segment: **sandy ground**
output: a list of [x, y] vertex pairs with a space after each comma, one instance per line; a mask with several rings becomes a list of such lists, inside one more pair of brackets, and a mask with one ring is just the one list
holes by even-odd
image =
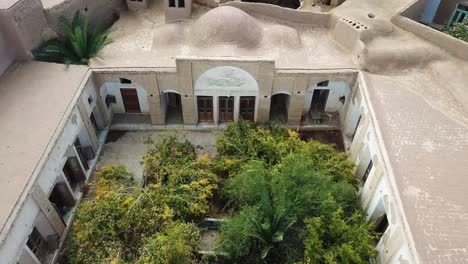
[[153, 142], [157, 142], [165, 137], [172, 135], [176, 135], [181, 140], [188, 139], [192, 144], [196, 146], [197, 155], [206, 154], [213, 158], [216, 154], [216, 135], [220, 132], [213, 131], [209, 132], [181, 131], [156, 131], [152, 132], [115, 132], [110, 134], [108, 138], [108, 142], [105, 144], [103, 152], [98, 161], [96, 169], [112, 164], [120, 164], [125, 165], [134, 175], [135, 182], [141, 183], [143, 178], [143, 165], [140, 163], [148, 148], [148, 143], [150, 137]]

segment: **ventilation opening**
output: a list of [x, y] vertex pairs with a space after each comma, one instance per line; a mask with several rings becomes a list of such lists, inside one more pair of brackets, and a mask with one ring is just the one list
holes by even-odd
[[118, 78], [120, 79], [120, 83], [123, 84], [131, 84], [132, 83], [131, 80], [123, 78]]

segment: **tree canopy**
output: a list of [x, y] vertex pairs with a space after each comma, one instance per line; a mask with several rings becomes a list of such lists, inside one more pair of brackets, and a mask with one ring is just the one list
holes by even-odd
[[227, 252], [232, 261], [251, 263], [295, 263], [299, 262], [310, 263], [361, 263], [368, 262], [370, 257], [375, 255], [374, 233], [371, 226], [366, 223], [356, 197], [357, 189], [357, 182], [353, 174], [353, 165], [344, 154], [337, 153], [332, 146], [324, 145], [314, 141], [303, 142], [299, 139], [297, 133], [271, 125], [264, 129], [249, 123], [240, 122], [229, 126], [226, 131], [218, 140], [219, 157], [217, 162], [229, 170], [231, 164], [236, 164], [230, 172], [222, 193], [228, 207], [234, 210], [232, 218], [221, 227], [222, 234], [219, 251]]
[[187, 141], [179, 141], [173, 136], [165, 138], [156, 144], [152, 143], [143, 159], [145, 182], [143, 187], [135, 185], [130, 174], [123, 166], [114, 165], [103, 168], [97, 174], [89, 196], [79, 206], [70, 236], [66, 243], [65, 252], [69, 263], [204, 263], [196, 253], [200, 232], [196, 224], [208, 215], [214, 194], [218, 192], [225, 207], [226, 217], [220, 227], [220, 238], [217, 245], [218, 263], [367, 263], [375, 254], [375, 235], [372, 225], [367, 224], [356, 197], [358, 183], [353, 174], [354, 167], [345, 154], [336, 152], [334, 147], [313, 141], [301, 141], [296, 132], [271, 124], [261, 127], [245, 120], [227, 127], [217, 138], [217, 157], [197, 156], [193, 145]]

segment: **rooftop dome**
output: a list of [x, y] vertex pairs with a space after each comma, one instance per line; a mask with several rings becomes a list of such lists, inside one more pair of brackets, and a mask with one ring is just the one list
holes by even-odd
[[238, 8], [227, 6], [223, 6], [214, 9], [201, 16], [193, 25], [191, 33], [194, 44], [201, 46], [208, 46], [218, 44], [231, 44], [240, 47], [255, 47], [260, 43], [263, 37], [263, 28], [258, 24], [257, 20]]

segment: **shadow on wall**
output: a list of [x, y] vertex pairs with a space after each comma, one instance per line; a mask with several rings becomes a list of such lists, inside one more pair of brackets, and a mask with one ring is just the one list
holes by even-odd
[[300, 1], [298, 0], [242, 0], [242, 2], [247, 2], [262, 3], [275, 5], [288, 8], [295, 9], [299, 8], [300, 4]]

